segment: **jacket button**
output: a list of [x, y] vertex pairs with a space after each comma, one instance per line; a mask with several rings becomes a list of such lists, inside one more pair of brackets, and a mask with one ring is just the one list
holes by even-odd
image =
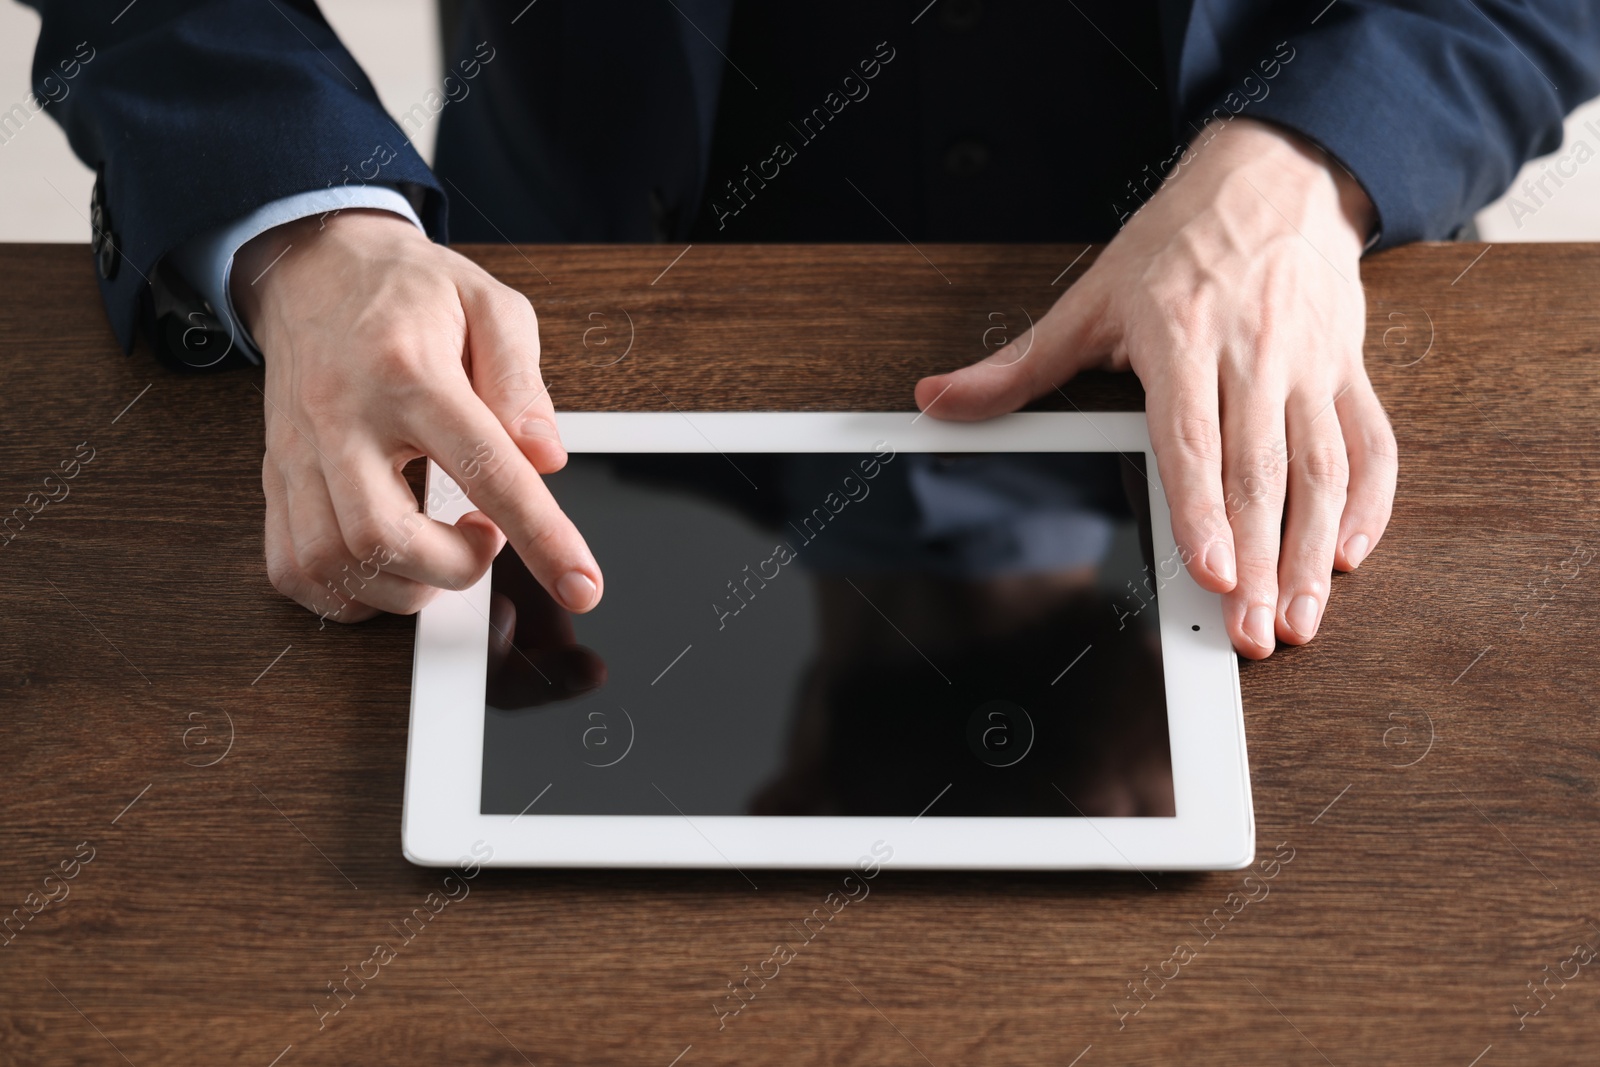
[[110, 217], [105, 205], [101, 178], [97, 178], [91, 197], [90, 221], [92, 230], [91, 246], [100, 276], [108, 281], [114, 279], [118, 269], [120, 256], [112, 229]]
[[105, 238], [95, 252], [99, 274], [107, 281], [114, 280], [117, 273], [120, 257], [120, 253], [111, 234], [107, 232]]
[[651, 188], [648, 198], [653, 239], [658, 243], [664, 243], [670, 239], [677, 228], [679, 210], [676, 205], [669, 206], [660, 188]]
[[990, 159], [989, 149], [983, 142], [970, 139], [965, 139], [956, 142], [950, 146], [944, 157], [944, 168], [949, 174], [961, 177], [969, 177], [986, 169]]

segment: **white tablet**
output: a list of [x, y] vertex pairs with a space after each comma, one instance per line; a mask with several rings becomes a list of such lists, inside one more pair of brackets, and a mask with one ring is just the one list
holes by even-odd
[[[508, 547], [474, 587], [437, 596], [418, 616], [402, 837], [405, 856], [419, 865], [726, 867], [741, 872], [776, 867], [1235, 869], [1253, 861], [1254, 829], [1236, 659], [1223, 625], [1220, 598], [1199, 588], [1180, 564], [1143, 414], [1020, 413], [979, 423], [952, 423], [905, 413], [565, 413], [557, 415], [570, 464], [546, 482], [587, 540], [607, 579], [602, 604], [578, 617], [557, 606]], [[473, 508], [460, 487], [430, 463], [427, 511], [446, 522]]]

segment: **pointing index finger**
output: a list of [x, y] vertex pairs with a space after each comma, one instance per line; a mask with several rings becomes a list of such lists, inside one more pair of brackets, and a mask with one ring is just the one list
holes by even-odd
[[[601, 572], [581, 534], [559, 506], [526, 455], [518, 448], [494, 413], [465, 385], [445, 391], [412, 428], [419, 447], [454, 476], [466, 494], [504, 533], [530, 571], [550, 595], [569, 610], [582, 613], [598, 604], [604, 587]], [[471, 457], [464, 466], [452, 461], [452, 457]]]

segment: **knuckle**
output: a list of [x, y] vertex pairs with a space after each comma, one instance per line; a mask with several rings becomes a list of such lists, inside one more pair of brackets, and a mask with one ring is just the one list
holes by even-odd
[[280, 460], [293, 454], [299, 443], [299, 433], [286, 416], [270, 411], [266, 422], [264, 442], [266, 456], [274, 460]]
[[487, 440], [480, 440], [473, 448], [470, 454], [463, 456], [456, 461], [454, 474], [459, 473], [469, 481], [477, 479], [481, 475], [486, 461], [494, 458], [497, 450]]
[[489, 570], [493, 562], [492, 558], [484, 558], [465, 562], [456, 568], [456, 573], [448, 576], [451, 581], [458, 587], [464, 588], [476, 584]]
[[1252, 446], [1241, 450], [1234, 457], [1230, 467], [1231, 481], [1243, 490], [1245, 496], [1250, 499], [1271, 498], [1282, 494], [1285, 475], [1284, 466], [1284, 452], [1280, 449], [1268, 446]]
[[293, 596], [293, 591], [299, 582], [300, 576], [292, 555], [284, 551], [280, 546], [268, 545], [265, 552], [265, 563], [269, 581], [274, 589], [285, 596]]
[[1225, 508], [1207, 497], [1197, 494], [1192, 494], [1186, 498], [1170, 501], [1175, 527], [1179, 541], [1190, 547], [1181, 551], [1197, 553], [1219, 533], [1228, 528], [1228, 518]]
[[407, 391], [419, 389], [426, 385], [428, 378], [427, 371], [422, 360], [409, 351], [387, 348], [374, 355], [374, 374], [386, 385]]
[[390, 535], [387, 525], [374, 514], [366, 513], [352, 519], [344, 532], [347, 546], [358, 559], [363, 559], [385, 546], [385, 539]]
[[531, 302], [523, 292], [486, 275], [486, 284], [483, 289], [484, 300], [492, 313], [518, 316], [531, 314], [533, 310]]
[[579, 563], [568, 536], [574, 530], [563, 514], [557, 512], [553, 515], [535, 511], [526, 516], [522, 528], [525, 532], [524, 543], [527, 555], [536, 573], [547, 573], [552, 580], [562, 574], [577, 567]]
[[[367, 359], [372, 373], [385, 384], [404, 386], [420, 385], [427, 380], [427, 368], [425, 359], [408, 337], [392, 334], [385, 334], [375, 338], [371, 345]], [[337, 385], [342, 392], [343, 382]]]
[[1321, 597], [1326, 591], [1326, 576], [1331, 570], [1337, 537], [1337, 526], [1319, 526], [1315, 528], [1301, 531], [1295, 540], [1295, 554], [1287, 563], [1294, 566], [1299, 577], [1294, 584], [1298, 588], [1317, 593]]
[[554, 558], [561, 546], [561, 538], [557, 524], [547, 520], [530, 522], [528, 539], [530, 547], [535, 554], [542, 559]]
[[346, 625], [353, 625], [372, 617], [377, 613], [375, 609], [355, 601], [346, 601], [329, 593], [324, 593], [324, 597], [329, 603], [320, 608], [312, 608], [320, 615], [325, 614], [326, 621]]
[[1229, 596], [1244, 604], [1273, 603], [1277, 600], [1279, 589], [1275, 560], [1259, 560], [1241, 552], [1238, 564], [1238, 583]]
[[1313, 596], [1321, 603], [1325, 605], [1331, 596], [1331, 583], [1323, 576], [1309, 576], [1298, 584], [1296, 588]]
[[1204, 347], [1203, 342], [1210, 328], [1207, 313], [1189, 303], [1180, 302], [1175, 305], [1168, 303], [1161, 311], [1159, 319], [1148, 326], [1146, 331], [1141, 331], [1145, 339], [1160, 349], [1175, 353], [1196, 351]]
[[525, 362], [520, 361], [500, 371], [489, 384], [494, 393], [501, 396], [531, 394], [536, 395], [543, 392], [544, 386], [537, 361], [533, 359]]
[[473, 479], [507, 493], [514, 488], [519, 472], [513, 465], [513, 458], [506, 450], [491, 447], [485, 452], [482, 448], [474, 449], [470, 460], [465, 461], [466, 467], [457, 466], [464, 474], [468, 468], [474, 472]]
[[1196, 502], [1181, 506], [1174, 512], [1182, 529], [1178, 539], [1178, 548], [1185, 566], [1203, 556], [1208, 545], [1230, 529], [1227, 520], [1227, 510], [1210, 502]]
[[490, 315], [516, 329], [532, 331], [526, 339], [532, 343], [534, 352], [538, 352], [537, 315], [530, 299], [522, 292], [495, 281], [484, 292], [484, 307]]
[[1372, 459], [1393, 467], [1398, 465], [1398, 448], [1396, 439], [1388, 420], [1384, 419], [1364, 429], [1359, 437], [1365, 454]]
[[1154, 260], [1141, 274], [1139, 288], [1148, 294], [1149, 307], [1156, 313], [1155, 318], [1162, 326], [1193, 337], [1208, 326], [1211, 319], [1203, 286], [1197, 286], [1193, 278], [1175, 274], [1160, 260]]
[[528, 321], [536, 321], [536, 313], [530, 299], [520, 291], [501, 285], [497, 291], [497, 300], [504, 313], [508, 316]]
[[397, 595], [393, 606], [390, 610], [395, 614], [406, 615], [413, 615], [419, 612], [433, 600], [439, 591], [439, 589], [419, 584], [415, 584], [412, 588], [404, 590]]
[[323, 564], [311, 567], [301, 566], [301, 570], [313, 596], [325, 599], [348, 598], [354, 595], [354, 586], [349, 580], [349, 576], [341, 574], [336, 567]]
[[1296, 457], [1300, 462], [1302, 476], [1307, 484], [1314, 489], [1326, 492], [1343, 492], [1349, 485], [1349, 464], [1347, 455], [1343, 446], [1329, 443], [1322, 443], [1308, 449]]
[[1219, 460], [1221, 447], [1220, 430], [1214, 421], [1198, 416], [1184, 416], [1176, 420], [1171, 430], [1172, 441], [1185, 459], [1202, 464], [1214, 464]]
[[1341, 422], [1344, 435], [1354, 446], [1375, 457], [1393, 459], [1397, 458], [1397, 443], [1390, 420], [1382, 404], [1364, 377], [1351, 386], [1351, 405], [1347, 413], [1341, 412]]
[[293, 555], [296, 565], [302, 574], [319, 585], [334, 579], [339, 573], [344, 562], [345, 548], [341, 540], [331, 533], [319, 532], [295, 543]]
[[1253, 576], [1270, 584], [1276, 576], [1282, 542], [1276, 523], [1267, 524], [1246, 513], [1234, 516], [1232, 529], [1241, 585], [1247, 585], [1246, 576]]

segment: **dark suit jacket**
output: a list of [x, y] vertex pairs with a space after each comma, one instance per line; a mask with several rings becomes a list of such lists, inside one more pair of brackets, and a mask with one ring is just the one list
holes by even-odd
[[[437, 180], [377, 101], [372, 86], [309, 0], [105, 0], [26, 0], [44, 15], [33, 74], [41, 100], [64, 62], [79, 62], [69, 93], [49, 105], [79, 157], [99, 172], [95, 203], [102, 293], [117, 337], [130, 347], [148, 279], [162, 255], [192, 237], [279, 197], [349, 181], [386, 182], [411, 194], [432, 237], [445, 241], [447, 202], [459, 233], [487, 239], [648, 241], [680, 238], [704, 220], [712, 133], [721, 89], [731, 77], [722, 58], [733, 0], [488, 0], [468, 5], [450, 72], [486, 46], [496, 55], [477, 69], [474, 94], [441, 108]], [[1172, 149], [1126, 177], [1129, 210], [1210, 114], [1243, 114], [1292, 127], [1329, 150], [1361, 181], [1379, 211], [1382, 245], [1448, 236], [1503, 190], [1525, 160], [1559, 147], [1563, 115], [1600, 91], [1600, 8], [1590, 0], [1147, 0], [1158, 13], [1160, 71], [1140, 71], [1164, 93]], [[979, 15], [1034, 45], [1042, 36], [1029, 16], [1058, 5], [942, 0], [911, 24], [925, 0], [889, 5], [922, 55], [940, 55], [939, 39]], [[1003, 77], [974, 86], [979, 112], [1011, 118], [1036, 104]], [[1034, 130], [1061, 167], [1093, 166], [1097, 149], [1048, 128]], [[924, 212], [918, 233], [939, 235], [974, 209], [957, 204]], [[796, 47], [824, 46], [838, 28], [815, 19], [816, 29], [797, 32]], [[920, 98], [936, 102], [942, 75], [924, 64], [917, 73]], [[1118, 99], [1070, 100], [1074, 109], [1117, 109]], [[1095, 238], [1044, 228], [1040, 239]], [[1114, 229], [1118, 207], [1108, 203], [1105, 226]], [[986, 233], [981, 216], [967, 232]]]

